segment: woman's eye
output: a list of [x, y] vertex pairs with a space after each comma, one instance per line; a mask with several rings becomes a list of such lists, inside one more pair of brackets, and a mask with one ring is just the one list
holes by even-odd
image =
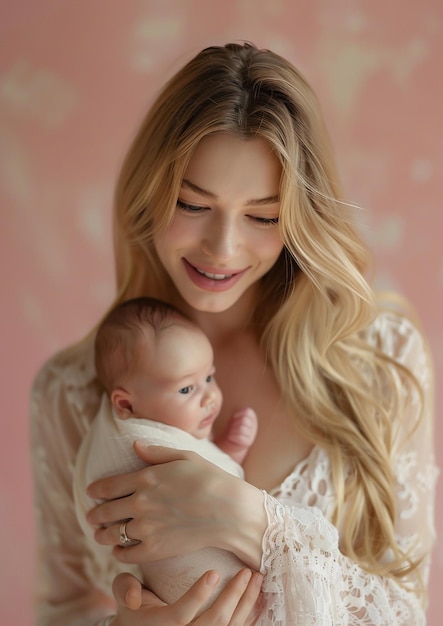
[[189, 212], [195, 213], [200, 212], [205, 210], [205, 207], [190, 204], [186, 203], [179, 199], [177, 199], [177, 207], [184, 211]]
[[181, 388], [179, 391], [180, 394], [184, 394], [185, 395], [191, 393], [192, 389], [192, 386], [188, 386]]
[[251, 216], [254, 221], [261, 225], [268, 226], [276, 225], [280, 222], [278, 217], [271, 218], [259, 217], [255, 217]]

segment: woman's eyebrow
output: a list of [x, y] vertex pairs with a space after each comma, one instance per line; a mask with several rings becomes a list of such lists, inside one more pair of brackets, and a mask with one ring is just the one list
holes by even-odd
[[182, 184], [182, 186], [188, 188], [193, 191], [201, 195], [208, 197], [212, 199], [217, 199], [217, 195], [213, 193], [198, 186], [187, 179], [183, 179]]
[[[214, 193], [208, 190], [204, 189], [187, 179], [183, 179], [182, 183], [182, 187], [187, 188], [201, 195], [215, 200], [219, 197]], [[254, 199], [248, 200], [245, 204], [245, 206], [256, 206], [272, 204], [279, 202], [280, 198], [279, 194], [274, 195], [258, 199]]]

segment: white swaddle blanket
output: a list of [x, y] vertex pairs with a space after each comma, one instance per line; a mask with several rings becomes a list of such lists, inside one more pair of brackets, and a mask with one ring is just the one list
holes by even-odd
[[[194, 451], [231, 474], [243, 478], [243, 470], [236, 462], [208, 439], [199, 439], [180, 429], [146, 419], [134, 418], [123, 420], [117, 416], [107, 396], [104, 393], [99, 411], [82, 443], [77, 457], [74, 475], [74, 493], [77, 516], [80, 524], [94, 550], [98, 544], [93, 540], [94, 530], [86, 521], [86, 513], [98, 503], [86, 495], [86, 487], [96, 479], [115, 474], [138, 470], [146, 466], [133, 449], [134, 440], [142, 440], [150, 444]], [[166, 603], [171, 603], [178, 599], [205, 572], [210, 569], [215, 569], [220, 573], [221, 579], [217, 589], [218, 594], [226, 584], [244, 565], [232, 552], [210, 547], [187, 555], [174, 557], [141, 565], [144, 584]], [[209, 603], [214, 600], [214, 594]]]

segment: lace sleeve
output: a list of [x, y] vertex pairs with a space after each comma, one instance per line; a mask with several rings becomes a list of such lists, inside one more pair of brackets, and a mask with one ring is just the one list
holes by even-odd
[[370, 626], [420, 626], [425, 624], [424, 611], [417, 597], [401, 588], [393, 580], [368, 574], [339, 552], [338, 545], [338, 533], [334, 526], [328, 522], [319, 510], [314, 508], [284, 506], [267, 494], [265, 500], [269, 524], [264, 540], [265, 547], [261, 569], [266, 574], [263, 589], [267, 599], [267, 614], [263, 624], [310, 626], [355, 625]]
[[430, 552], [435, 538], [433, 520], [435, 487], [437, 472], [434, 459], [432, 440], [431, 371], [421, 335], [409, 322], [390, 316], [378, 321], [378, 328], [372, 329], [382, 341], [384, 351], [411, 369], [417, 378], [423, 391], [425, 403], [423, 418], [411, 437], [410, 430], [417, 422], [420, 403], [418, 393], [409, 400], [406, 413], [397, 434], [398, 442], [394, 464], [397, 482], [397, 511], [396, 532], [399, 543], [404, 547], [413, 547], [415, 557], [423, 559], [418, 572], [407, 581], [407, 590], [393, 579], [369, 574], [339, 551], [339, 532], [328, 520], [323, 511], [305, 504], [282, 504], [275, 498], [265, 493], [265, 504], [269, 523], [263, 541], [262, 571], [265, 575], [264, 588], [267, 598], [267, 612], [263, 624], [317, 626], [335, 625], [386, 626], [419, 626], [425, 624], [425, 590], [428, 581]]
[[36, 623], [40, 626], [103, 626], [109, 623], [108, 617], [116, 610], [112, 599], [96, 585], [91, 557], [85, 544], [83, 534], [76, 520], [72, 491], [72, 474], [77, 451], [88, 425], [88, 416], [93, 415], [95, 396], [93, 377], [85, 366], [84, 354], [76, 366], [62, 353], [45, 364], [34, 382], [31, 394], [31, 437], [33, 472], [35, 483], [35, 503], [37, 534], [37, 564]]

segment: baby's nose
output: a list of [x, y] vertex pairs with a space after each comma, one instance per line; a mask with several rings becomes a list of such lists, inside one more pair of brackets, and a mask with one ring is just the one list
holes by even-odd
[[215, 397], [215, 393], [211, 390], [212, 391], [208, 391], [203, 395], [201, 404], [203, 408], [204, 407], [211, 405], [210, 404], [214, 402]]

